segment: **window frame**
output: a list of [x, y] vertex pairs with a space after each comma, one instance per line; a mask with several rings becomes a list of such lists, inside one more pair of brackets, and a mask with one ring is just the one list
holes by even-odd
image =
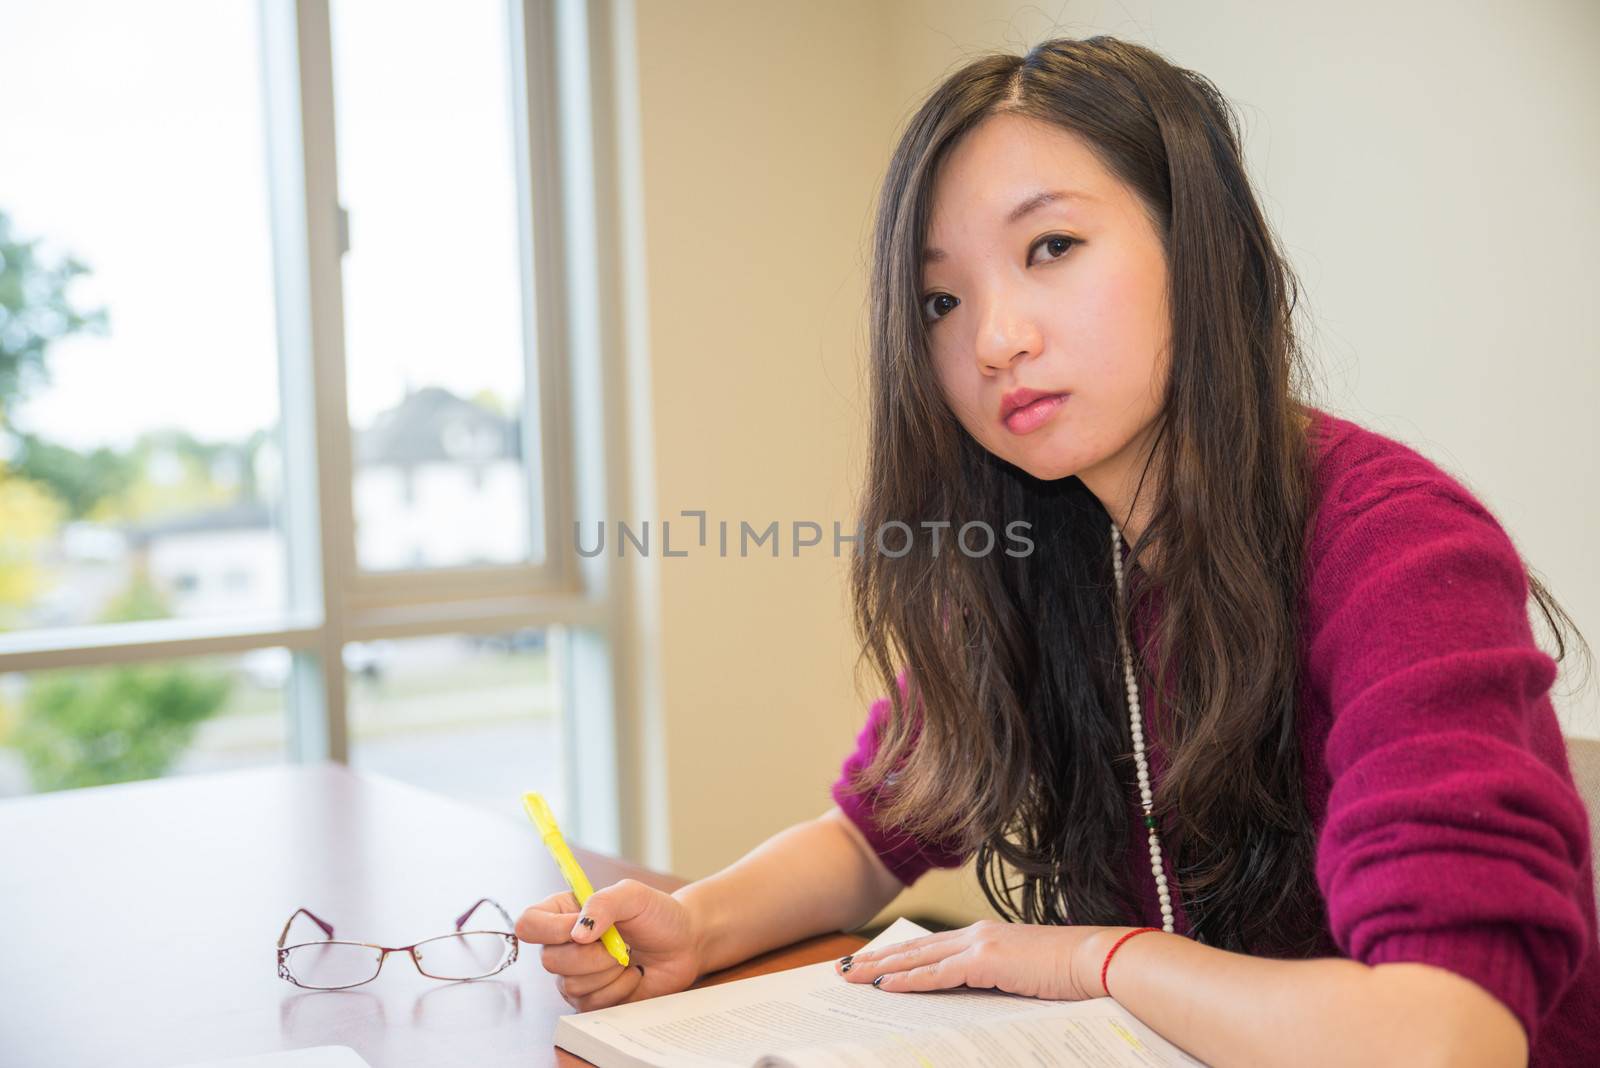
[[342, 653], [348, 642], [448, 634], [488, 634], [529, 627], [551, 626], [551, 670], [561, 696], [568, 828], [592, 847], [619, 853], [638, 839], [623, 832], [619, 747], [619, 704], [634, 691], [626, 655], [638, 631], [622, 608], [632, 588], [627, 562], [561, 552], [560, 532], [614, 513], [628, 493], [627, 429], [600, 423], [598, 398], [584, 395], [622, 371], [621, 329], [606, 322], [621, 319], [622, 286], [597, 249], [613, 237], [598, 206], [619, 189], [605, 169], [612, 161], [612, 14], [604, 0], [505, 0], [511, 62], [525, 381], [521, 426], [528, 501], [541, 504], [542, 523], [530, 521], [529, 563], [363, 573], [357, 565], [343, 320], [342, 257], [348, 250], [348, 219], [338, 194], [329, 0], [258, 0], [280, 380], [279, 440], [284, 466], [283, 532], [287, 555], [287, 608], [282, 614], [215, 621], [180, 619], [0, 633], [0, 673], [40, 671], [287, 648], [295, 664], [286, 691], [290, 761], [349, 761], [348, 693]]

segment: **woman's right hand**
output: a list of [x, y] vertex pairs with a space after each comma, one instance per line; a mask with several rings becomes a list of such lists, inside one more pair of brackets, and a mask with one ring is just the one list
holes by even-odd
[[[520, 941], [541, 945], [541, 965], [557, 977], [557, 987], [563, 998], [581, 1012], [684, 990], [699, 977], [700, 966], [696, 933], [690, 912], [677, 898], [628, 878], [595, 892], [581, 910], [572, 892], [557, 893], [526, 909], [516, 922], [515, 932]], [[630, 965], [624, 969], [601, 944], [600, 935], [613, 923], [628, 946]]]

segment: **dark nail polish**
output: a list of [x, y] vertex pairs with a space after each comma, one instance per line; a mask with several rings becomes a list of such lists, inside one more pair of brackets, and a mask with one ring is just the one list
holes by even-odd
[[853, 953], [852, 955], [848, 955], [841, 959], [841, 966], [847, 968], [850, 966], [853, 960]]
[[881, 975], [872, 981], [872, 985], [879, 988], [883, 980], [886, 976]]
[[580, 924], [591, 929], [595, 926], [593, 919], [587, 916], [585, 916], [580, 919]]
[[848, 962], [848, 958], [846, 958], [846, 962], [842, 965], [840, 970], [841, 974], [847, 973], [853, 965]]

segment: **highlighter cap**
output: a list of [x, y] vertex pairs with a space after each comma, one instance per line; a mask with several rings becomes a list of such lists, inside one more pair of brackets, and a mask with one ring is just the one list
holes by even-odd
[[560, 835], [560, 830], [548, 805], [538, 792], [527, 792], [522, 795], [522, 800], [525, 811], [536, 826], [542, 836]]

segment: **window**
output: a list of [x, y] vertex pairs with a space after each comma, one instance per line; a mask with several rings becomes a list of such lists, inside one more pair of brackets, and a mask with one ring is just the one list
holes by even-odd
[[59, 669], [0, 675], [0, 704], [8, 741], [0, 750], [0, 796], [105, 784], [154, 776], [225, 770], [283, 761], [287, 742], [283, 687], [288, 672], [262, 671], [262, 664], [291, 658], [285, 649], [260, 649], [238, 656], [137, 662], [80, 669]]
[[557, 793], [562, 777], [562, 739], [558, 704], [545, 628], [530, 628], [493, 635], [446, 635], [362, 644], [344, 660], [349, 682], [353, 764], [523, 818], [519, 795], [530, 789]]
[[[341, 199], [348, 213], [349, 250], [343, 260], [345, 327], [358, 564], [371, 570], [504, 563], [529, 560], [533, 519], [523, 447], [524, 371], [517, 184], [510, 49], [504, 0], [471, 0], [441, 8], [332, 2], [338, 174]], [[406, 491], [395, 493], [397, 471]]]
[[[221, 620], [281, 613], [286, 607], [279, 451], [271, 445], [279, 424], [278, 363], [257, 18], [250, 3], [127, 5], [35, 2], [0, 35], [0, 63], [9, 83], [29, 91], [0, 94], [0, 258], [7, 296], [0, 317], [0, 361], [22, 373], [0, 375], [0, 425], [5, 432], [1, 513], [25, 517], [28, 530], [7, 546], [0, 624], [10, 630], [75, 626], [134, 618]], [[245, 567], [262, 580], [248, 587], [229, 586], [221, 576]]]
[[[553, 533], [598, 510], [616, 462], [598, 463], [598, 393], [605, 364], [593, 194], [582, 188], [596, 134], [589, 65], [607, 54], [581, 3], [559, 0], [477, 0], [442, 11], [326, 0], [24, 0], [0, 37], [0, 68], [19, 91], [0, 101], [0, 511], [0, 794], [293, 759], [341, 759], [504, 809], [523, 790], [578, 791], [557, 755], [569, 733], [610, 740], [610, 695], [622, 679], [611, 654], [608, 563], [549, 552]], [[589, 746], [583, 796], [613, 793], [615, 769]], [[591, 844], [616, 847], [614, 812], [580, 829]]]

